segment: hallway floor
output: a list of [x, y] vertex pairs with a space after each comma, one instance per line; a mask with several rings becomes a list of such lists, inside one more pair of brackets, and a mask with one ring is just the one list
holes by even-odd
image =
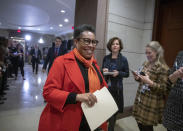
[[[31, 65], [26, 64], [24, 68], [26, 80], [23, 80], [20, 73], [18, 75], [18, 79], [16, 80], [12, 79], [14, 78], [8, 79], [9, 90], [5, 92], [7, 93], [5, 97], [7, 98], [7, 99], [4, 104], [0, 104], [0, 131], [37, 131], [38, 127], [39, 118], [42, 111], [45, 105], [42, 95], [42, 89], [47, 76], [47, 74], [41, 72], [41, 65], [39, 71], [37, 75], [32, 73], [32, 70]], [[115, 131], [138, 131], [138, 129], [135, 121], [133, 117], [129, 117], [122, 119], [118, 120], [115, 129]], [[166, 131], [166, 130], [162, 125], [158, 125], [160, 126], [154, 127], [155, 131]]]

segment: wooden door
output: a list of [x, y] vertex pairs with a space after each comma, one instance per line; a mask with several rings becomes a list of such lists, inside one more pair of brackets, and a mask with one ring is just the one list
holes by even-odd
[[167, 63], [171, 68], [177, 54], [180, 50], [183, 50], [183, 0], [161, 0], [159, 4], [159, 8], [156, 8], [156, 14], [154, 15], [158, 15], [154, 18], [157, 18], [154, 27], [154, 40], [158, 40], [162, 45], [165, 51], [165, 59]]

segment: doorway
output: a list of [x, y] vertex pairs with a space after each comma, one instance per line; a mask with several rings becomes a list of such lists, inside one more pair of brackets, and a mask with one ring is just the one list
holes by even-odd
[[153, 34], [153, 40], [156, 40], [160, 42], [163, 47], [165, 51], [165, 59], [170, 68], [171, 67], [173, 66], [173, 63], [177, 54], [180, 50], [183, 50], [183, 15], [182, 11], [183, 7], [183, 1], [181, 0], [156, 0], [155, 12], [155, 16]]

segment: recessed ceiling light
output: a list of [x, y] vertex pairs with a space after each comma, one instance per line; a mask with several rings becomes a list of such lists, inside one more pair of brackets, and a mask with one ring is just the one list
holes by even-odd
[[63, 25], [61, 24], [59, 24], [59, 27], [63, 27]]
[[51, 31], [53, 28], [54, 27], [50, 27]]
[[39, 30], [40, 30], [40, 28], [36, 29]]
[[30, 39], [31, 41], [31, 36], [30, 35], [26, 35], [25, 38], [25, 39], [29, 41]]
[[59, 11], [64, 14], [66, 11], [64, 10]]
[[18, 27], [18, 29], [21, 29], [21, 27]]
[[66, 18], [65, 20], [64, 18], [64, 22], [66, 22], [66, 23], [70, 21]]
[[44, 41], [41, 37], [38, 42], [40, 43], [44, 43]]

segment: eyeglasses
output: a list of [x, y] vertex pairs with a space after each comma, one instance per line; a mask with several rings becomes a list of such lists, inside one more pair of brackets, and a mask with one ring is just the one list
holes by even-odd
[[77, 40], [83, 40], [83, 43], [88, 46], [88, 44], [89, 46], [91, 42], [93, 46], [97, 46], [97, 45], [99, 41], [97, 40], [92, 40], [88, 38], [77, 38]]

